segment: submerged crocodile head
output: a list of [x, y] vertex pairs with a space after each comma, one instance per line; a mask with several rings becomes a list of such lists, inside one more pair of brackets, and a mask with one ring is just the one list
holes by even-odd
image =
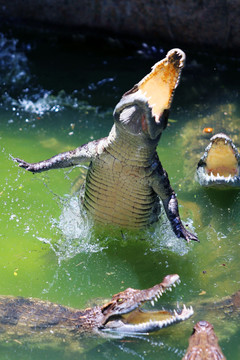
[[203, 186], [212, 187], [218, 187], [222, 188], [226, 187], [240, 187], [240, 156], [236, 147], [233, 143], [230, 137], [222, 133], [220, 133], [213, 136], [210, 140], [210, 144], [206, 148], [204, 154], [200, 160], [197, 167], [196, 176], [197, 181]]
[[178, 322], [188, 319], [193, 313], [192, 307], [189, 308], [183, 307], [182, 311], [175, 311], [171, 312], [166, 310], [158, 311], [144, 311], [139, 308], [146, 302], [151, 302], [152, 305], [165, 291], [170, 290], [180, 282], [179, 276], [176, 274], [171, 275], [167, 275], [160, 284], [158, 284], [150, 288], [143, 290], [138, 290], [130, 288], [113, 296], [110, 302], [101, 307], [101, 311], [104, 316], [104, 320], [102, 326], [98, 329], [104, 332], [127, 334], [147, 333], [159, 330]]
[[189, 346], [185, 355], [182, 360], [192, 360], [196, 359], [207, 360], [226, 360], [218, 344], [218, 339], [214, 332], [214, 329], [212, 324], [208, 322], [203, 320], [198, 322], [193, 328], [193, 332], [189, 340]]
[[121, 100], [117, 105], [114, 111], [115, 125], [134, 135], [140, 135], [155, 140], [155, 139], [159, 140], [159, 136], [166, 127], [170, 108], [175, 89], [178, 85], [182, 69], [184, 67], [185, 59], [185, 55], [183, 51], [179, 49], [172, 49], [163, 60], [159, 61], [153, 66], [152, 71], [130, 90], [124, 94]]

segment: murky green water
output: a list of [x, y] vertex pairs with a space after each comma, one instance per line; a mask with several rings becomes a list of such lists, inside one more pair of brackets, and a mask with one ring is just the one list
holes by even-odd
[[85, 44], [32, 41], [16, 43], [2, 35], [0, 58], [1, 69], [0, 128], [1, 154], [0, 201], [1, 205], [0, 228], [0, 294], [39, 298], [83, 309], [91, 299], [101, 298], [105, 299], [127, 287], [145, 288], [161, 281], [166, 274], [178, 273], [183, 281], [173, 292], [165, 295], [157, 306], [180, 303], [192, 304], [197, 310], [190, 320], [161, 331], [155, 335], [121, 339], [83, 338], [81, 354], [72, 347], [67, 346], [56, 349], [36, 347], [17, 342], [13, 344], [0, 343], [0, 359], [115, 359], [181, 359], [187, 346], [189, 337], [194, 323], [202, 319], [212, 321], [224, 353], [230, 360], [239, 359], [239, 318], [236, 314], [225, 318], [216, 313], [207, 311], [200, 303], [209, 299], [216, 301], [240, 289], [239, 257], [240, 253], [239, 192], [206, 191], [194, 182], [194, 173], [197, 162], [210, 138], [201, 132], [206, 125], [214, 128], [214, 133], [225, 130], [239, 146], [240, 109], [239, 104], [240, 59], [209, 57], [205, 54], [187, 54], [188, 62], [174, 99], [170, 125], [163, 135], [158, 148], [159, 155], [163, 165], [168, 171], [171, 183], [178, 195], [182, 218], [198, 235], [201, 242], [188, 244], [175, 238], [164, 215], [157, 225], [135, 238], [128, 234], [119, 238], [113, 234], [95, 234], [82, 214], [72, 187], [77, 188], [76, 179], [83, 181], [86, 169], [82, 167], [71, 170], [59, 170], [37, 175], [24, 172], [11, 159], [10, 155], [34, 162], [76, 147], [91, 140], [106, 136], [112, 125], [112, 110], [122, 94], [147, 73], [152, 65], [164, 55], [152, 53], [147, 57], [133, 51], [105, 47], [101, 51]]

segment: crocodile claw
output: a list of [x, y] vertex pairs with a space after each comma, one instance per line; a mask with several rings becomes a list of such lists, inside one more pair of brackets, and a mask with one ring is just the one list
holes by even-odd
[[183, 227], [182, 227], [178, 234], [176, 235], [179, 237], [181, 237], [185, 239], [188, 243], [192, 240], [193, 241], [200, 242], [200, 241], [196, 235], [190, 232]]
[[18, 163], [18, 166], [25, 169], [25, 170], [33, 172], [33, 173], [37, 171], [36, 170], [34, 167], [34, 164], [29, 163], [21, 159], [17, 158], [13, 158], [14, 161]]

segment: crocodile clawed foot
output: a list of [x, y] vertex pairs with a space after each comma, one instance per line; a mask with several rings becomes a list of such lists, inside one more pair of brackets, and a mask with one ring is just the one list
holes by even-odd
[[178, 237], [181, 237], [185, 239], [188, 243], [192, 240], [193, 241], [200, 242], [200, 241], [196, 235], [191, 233], [191, 232], [188, 231], [184, 228], [183, 227], [178, 235]]
[[35, 172], [37, 171], [34, 169], [33, 164], [27, 162], [21, 159], [17, 158], [13, 158], [14, 161], [17, 162], [19, 167], [23, 168], [28, 171]]

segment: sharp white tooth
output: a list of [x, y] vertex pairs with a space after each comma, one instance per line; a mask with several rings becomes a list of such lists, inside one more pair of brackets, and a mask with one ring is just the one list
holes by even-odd
[[155, 295], [154, 301], [157, 301], [158, 299], [157, 295], [156, 297]]
[[178, 314], [176, 310], [174, 308], [174, 315], [177, 316], [178, 316]]
[[170, 287], [167, 289], [170, 291], [172, 291], [172, 288]]
[[151, 305], [154, 306], [154, 300], [151, 300]]
[[176, 284], [174, 282], [173, 287], [176, 287]]

